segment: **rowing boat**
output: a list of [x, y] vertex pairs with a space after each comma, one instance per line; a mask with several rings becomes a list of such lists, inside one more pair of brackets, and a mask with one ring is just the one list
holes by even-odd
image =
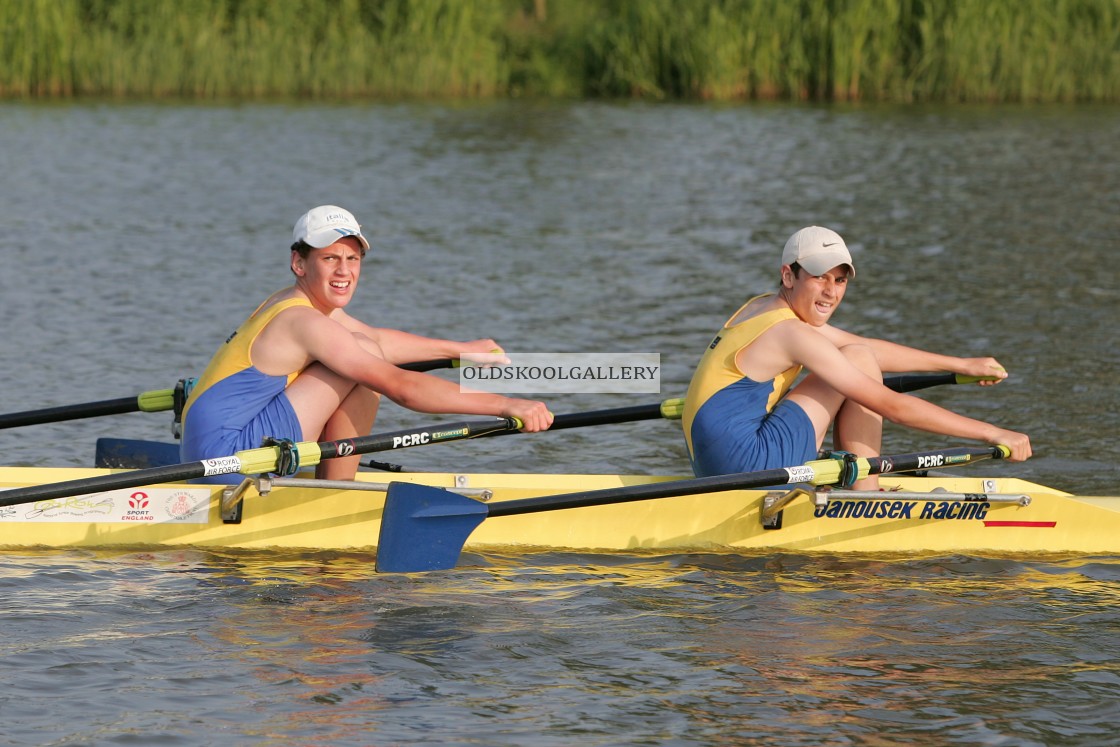
[[[482, 523], [466, 540], [466, 551], [550, 548], [586, 552], [772, 551], [1006, 553], [1120, 553], [1120, 497], [1077, 496], [1016, 478], [985, 478], [934, 471], [921, 476], [883, 475], [880, 483], [888, 490], [872, 493], [800, 486], [792, 490], [732, 490], [507, 516]], [[447, 488], [490, 506], [559, 493], [654, 485], [682, 480], [678, 476], [527, 474], [377, 473], [362, 471], [354, 481], [324, 482], [299, 475], [288, 477], [249, 476], [237, 487], [174, 483], [129, 488], [0, 507], [0, 545], [10, 548], [117, 548], [172, 547], [325, 550], [373, 552], [377, 547], [389, 481]], [[0, 489], [105, 477], [125, 470], [73, 468], [0, 467]]]
[[[314, 481], [305, 471], [325, 459], [517, 433], [522, 425], [513, 418], [445, 424], [327, 442], [273, 442], [222, 457], [177, 465], [177, 446], [107, 439], [113, 446], [98, 445], [97, 468], [0, 467], [0, 547], [109, 548], [170, 547], [318, 550], [375, 552], [378, 571], [418, 571], [454, 567], [462, 550], [546, 548], [585, 552], [785, 551], [1115, 554], [1120, 551], [1120, 496], [1079, 496], [1016, 478], [966, 476], [955, 471], [973, 460], [1006, 458], [1011, 452], [1004, 446], [959, 447], [909, 454], [863, 458], [837, 451], [801, 465], [709, 478], [674, 476], [525, 474], [361, 473], [351, 482]], [[655, 403], [556, 416], [549, 432], [604, 424], [680, 418], [680, 399]], [[139, 407], [131, 398], [0, 416], [0, 427], [78, 418]], [[887, 386], [905, 392], [947, 384], [975, 383], [981, 379], [943, 373], [892, 376]], [[872, 493], [842, 489], [874, 473], [885, 490]], [[240, 484], [231, 487], [200, 485], [197, 479], [241, 474]], [[157, 392], [160, 410], [174, 399]]]

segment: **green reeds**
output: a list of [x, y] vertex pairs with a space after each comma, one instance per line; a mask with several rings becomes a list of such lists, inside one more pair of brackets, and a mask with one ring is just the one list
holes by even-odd
[[0, 0], [0, 97], [364, 98], [399, 97], [589, 96], [727, 100], [772, 99], [926, 101], [1120, 101], [1120, 0]]

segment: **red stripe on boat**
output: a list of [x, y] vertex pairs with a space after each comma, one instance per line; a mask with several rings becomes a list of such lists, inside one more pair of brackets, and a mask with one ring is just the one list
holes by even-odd
[[1047, 522], [1041, 521], [984, 521], [985, 527], [1022, 527], [1045, 528], [1054, 528], [1056, 525], [1056, 521], [1051, 521]]

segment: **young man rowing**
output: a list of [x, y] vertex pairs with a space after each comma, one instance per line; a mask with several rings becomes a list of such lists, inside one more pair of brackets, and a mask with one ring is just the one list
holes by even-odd
[[[369, 434], [382, 395], [412, 410], [435, 413], [465, 413], [519, 418], [527, 432], [546, 430], [554, 419], [544, 403], [492, 394], [462, 392], [457, 384], [430, 375], [402, 370], [394, 364], [495, 351], [497, 344], [489, 339], [461, 342], [423, 337], [399, 331], [369, 326], [344, 312], [356, 289], [368, 243], [352, 213], [329, 204], [312, 209], [295, 223], [290, 265], [296, 283], [271, 295], [222, 345], [198, 381], [184, 410], [181, 455], [184, 462], [231, 455], [240, 450], [260, 447], [265, 437], [298, 441], [339, 440]], [[325, 460], [316, 468], [319, 478], [352, 479], [357, 471], [359, 456]], [[239, 474], [216, 479], [222, 481], [240, 480]]]
[[[828, 324], [856, 271], [843, 238], [829, 229], [813, 226], [797, 231], [786, 243], [782, 257], [779, 292], [750, 299], [725, 323], [700, 360], [685, 399], [683, 425], [694, 472], [700, 476], [761, 470], [797, 465], [815, 458], [832, 423], [834, 448], [864, 457], [880, 454], [883, 419], [925, 431], [1009, 446], [1012, 461], [1026, 460], [1032, 454], [1028, 436], [953, 413], [927, 401], [890, 390], [881, 383], [883, 372], [940, 371], [995, 378], [991, 385], [1007, 377], [1005, 370], [993, 357], [962, 358], [932, 353], [847, 332]], [[856, 489], [878, 489], [877, 475], [854, 483]], [[809, 373], [794, 387], [803, 369]]]

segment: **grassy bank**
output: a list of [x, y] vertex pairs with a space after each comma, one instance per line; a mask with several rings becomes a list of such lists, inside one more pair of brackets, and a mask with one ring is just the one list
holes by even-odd
[[75, 96], [225, 98], [482, 97], [519, 96], [737, 100], [764, 99], [902, 101], [1120, 102], [1120, 0], [0, 0], [0, 96], [8, 98]]

